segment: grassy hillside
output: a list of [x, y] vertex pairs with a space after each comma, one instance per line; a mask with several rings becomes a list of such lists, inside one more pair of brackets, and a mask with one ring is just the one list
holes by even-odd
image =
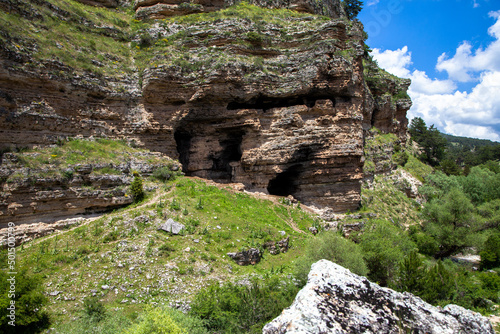
[[[325, 258], [341, 263], [352, 270], [361, 272], [374, 282], [402, 291], [410, 291], [435, 304], [456, 303], [488, 314], [496, 311], [492, 306], [500, 300], [496, 287], [500, 280], [495, 272], [479, 271], [436, 258], [442, 241], [436, 231], [432, 213], [447, 210], [446, 201], [455, 199], [447, 195], [446, 187], [455, 181], [439, 174], [431, 174], [433, 170], [410, 155], [405, 164], [394, 172], [375, 176], [363, 185], [361, 209], [357, 212], [335, 217], [339, 231], [324, 231], [320, 219], [287, 199], [244, 193], [228, 186], [178, 175], [169, 169], [171, 176], [166, 182], [160, 172], [144, 176], [145, 199], [126, 207], [85, 221], [79, 226], [28, 242], [17, 248], [18, 269], [26, 268], [41, 285], [40, 290], [47, 300], [44, 307], [58, 333], [88, 333], [88, 326], [95, 326], [93, 333], [110, 333], [139, 326], [150, 317], [165, 319], [184, 328], [200, 328], [192, 333], [229, 333], [238, 327], [242, 333], [258, 333], [264, 323], [276, 315], [292, 301], [299, 287], [295, 278], [307, 275], [309, 263]], [[129, 155], [148, 157], [154, 165], [155, 156], [128, 146], [122, 142], [99, 140], [94, 142], [70, 141], [62, 145], [18, 154], [30, 168], [43, 170], [44, 163], [50, 163], [54, 170], [65, 170], [72, 164], [85, 162], [99, 165], [100, 161], [116, 164]], [[467, 249], [473, 253], [483, 250], [493, 257], [496, 249], [486, 246], [494, 243], [498, 206], [497, 200], [473, 209], [472, 216], [480, 228], [468, 231], [475, 249]], [[258, 248], [263, 252], [263, 259], [257, 265], [239, 266], [226, 253]], [[290, 237], [290, 247], [287, 252], [273, 255], [263, 247], [265, 243], [278, 241]], [[425, 195], [434, 199], [425, 205], [425, 198], [411, 198], [411, 184], [416, 179], [426, 180]], [[177, 236], [157, 229], [169, 217], [185, 225], [185, 230]], [[481, 172], [478, 168], [465, 181], [481, 180], [476, 175], [498, 178], [491, 172]], [[186, 308], [190, 303], [196, 309], [186, 316], [167, 306]], [[416, 268], [406, 268], [405, 260], [411, 256], [421, 261]], [[390, 138], [374, 138], [372, 145], [384, 148]], [[416, 274], [416, 286], [409, 286], [403, 277]], [[104, 320], [88, 319], [89, 314], [106, 315]], [[315, 237], [308, 231], [311, 226], [317, 227], [320, 233]], [[251, 316], [247, 312], [255, 312], [256, 308], [267, 315]], [[225, 327], [220, 317], [231, 319], [231, 326]], [[442, 277], [440, 284], [434, 283], [436, 271]], [[210, 301], [221, 298], [224, 302], [219, 305]], [[442, 294], [435, 293], [442, 286], [447, 287]], [[6, 252], [2, 252], [2, 264], [7, 260]], [[340, 237], [338, 233], [350, 236], [348, 241]], [[260, 305], [248, 304], [248, 299]]]
[[[321, 43], [338, 44], [338, 40], [323, 40], [318, 44], [316, 32], [329, 18], [283, 9], [264, 9], [244, 2], [217, 12], [186, 15], [157, 21], [141, 21], [134, 19], [134, 6], [111, 9], [85, 5], [73, 0], [40, 0], [28, 2], [14, 0], [8, 5], [0, 4], [0, 42], [7, 57], [19, 64], [15, 66], [29, 71], [37, 68], [56, 76], [72, 76], [92, 73], [99, 77], [111, 77], [126, 79], [135, 73], [140, 73], [146, 68], [162, 66], [178, 66], [186, 73], [205, 69], [209, 74], [212, 67], [218, 69], [235, 61], [259, 68], [281, 73], [283, 64], [278, 61], [265, 61], [264, 56], [285, 51], [296, 45], [298, 39], [304, 48], [321, 47]], [[351, 49], [342, 55], [349, 59]], [[247, 33], [247, 27], [251, 27], [251, 31]]]
[[[130, 40], [132, 12], [124, 8], [112, 9], [99, 8], [82, 4], [72, 0], [41, 0], [28, 2], [22, 1], [11, 1], [9, 6], [0, 4], [0, 41], [8, 55], [14, 59], [18, 60], [22, 59], [19, 66], [29, 69], [48, 61], [71, 67], [77, 74], [83, 71], [90, 71], [99, 75], [121, 76], [132, 73], [134, 68], [131, 50], [128, 44]], [[65, 75], [65, 67], [47, 66], [47, 70], [53, 71], [56, 76]]]
[[[148, 194], [147, 198], [142, 202], [101, 217], [69, 231], [23, 245], [18, 253], [21, 265], [30, 267], [34, 273], [42, 274], [48, 295], [54, 294], [50, 299], [49, 310], [55, 317], [55, 323], [67, 321], [81, 310], [83, 298], [95, 294], [106, 303], [107, 308], [123, 307], [126, 312], [133, 312], [150, 303], [166, 304], [170, 302], [187, 300], [199, 289], [213, 280], [224, 281], [250, 275], [265, 275], [276, 271], [289, 272], [294, 259], [299, 256], [307, 235], [303, 232], [316, 223], [314, 217], [296, 207], [255, 198], [247, 194], [207, 184], [203, 181], [181, 177], [164, 185], [152, 180], [147, 184], [158, 186], [157, 190]], [[278, 241], [284, 237], [281, 232], [290, 237], [291, 249], [286, 253], [271, 255], [266, 251], [262, 261], [255, 266], [239, 267], [225, 254], [253, 247], [261, 248], [265, 241]], [[160, 223], [165, 222], [169, 217], [186, 225], [186, 231], [181, 235], [172, 235], [157, 229]]]

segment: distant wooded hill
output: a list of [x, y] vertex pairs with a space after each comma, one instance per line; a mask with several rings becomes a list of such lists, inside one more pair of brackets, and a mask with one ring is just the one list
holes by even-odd
[[457, 175], [462, 173], [467, 174], [470, 167], [483, 164], [487, 164], [489, 169], [500, 169], [498, 162], [500, 159], [500, 143], [488, 140], [455, 136], [441, 133], [432, 124], [429, 128], [422, 119], [417, 117], [412, 120], [409, 127], [409, 131], [413, 140], [418, 143], [422, 150], [419, 157], [423, 161], [442, 170], [447, 174]]

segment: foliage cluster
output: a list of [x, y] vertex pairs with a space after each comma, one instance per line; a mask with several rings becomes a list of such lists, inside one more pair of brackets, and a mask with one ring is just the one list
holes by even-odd
[[135, 323], [123, 333], [128, 334], [202, 334], [207, 333], [203, 321], [196, 318], [185, 315], [182, 312], [169, 308], [154, 307], [148, 306], [143, 312], [136, 323]]
[[419, 157], [420, 160], [433, 166], [437, 166], [443, 158], [445, 154], [446, 140], [442, 137], [440, 132], [432, 125], [428, 128], [422, 118], [417, 117], [412, 119], [409, 127], [409, 131], [413, 140], [417, 142], [421, 147], [422, 151]]
[[295, 276], [303, 285], [307, 280], [308, 275], [312, 264], [322, 259], [325, 259], [336, 263], [346, 268], [359, 275], [366, 276], [368, 272], [367, 267], [363, 259], [363, 254], [360, 247], [352, 241], [341, 236], [331, 231], [320, 234], [315, 239], [310, 239], [306, 246], [304, 254], [295, 264]]
[[347, 16], [349, 20], [351, 20], [355, 19], [363, 7], [363, 1], [357, 0], [343, 0], [342, 3]]
[[[475, 247], [481, 251], [485, 246], [489, 245], [483, 254], [495, 263], [496, 259], [495, 252], [490, 252], [495, 240], [494, 233], [499, 232], [500, 222], [500, 173], [495, 173], [485, 167], [477, 166], [472, 168], [468, 175], [454, 176], [448, 176], [440, 171], [428, 176], [425, 186], [421, 188], [421, 192], [429, 199], [423, 212], [425, 218], [422, 233], [414, 233], [415, 238], [422, 252], [440, 258], [452, 255], [471, 247]], [[491, 238], [489, 242], [485, 243], [487, 238]]]
[[500, 144], [485, 140], [453, 136], [440, 133], [433, 125], [428, 128], [423, 119], [418, 117], [411, 120], [409, 131], [413, 140], [421, 146], [422, 152], [419, 157], [423, 161], [437, 167], [448, 175], [467, 175], [470, 171], [471, 167], [483, 164], [493, 171], [500, 172], [500, 166], [498, 162], [500, 159]]
[[[14, 333], [34, 333], [39, 332], [51, 325], [49, 315], [45, 308], [48, 299], [43, 295], [42, 280], [39, 275], [32, 275], [26, 267], [17, 270], [14, 283], [9, 280], [13, 277], [8, 275], [6, 271], [0, 269], [0, 307], [2, 311], [0, 314], [0, 331], [5, 334]], [[15, 319], [9, 318], [10, 313], [9, 308], [12, 300], [15, 304], [15, 311], [13, 312]], [[15, 326], [8, 325], [14, 319]], [[6, 251], [2, 251], [2, 257], [6, 256]], [[6, 262], [2, 261], [2, 267], [6, 266]], [[15, 287], [14, 291], [11, 288], [11, 282]], [[15, 296], [11, 298], [13, 293]]]
[[191, 305], [191, 314], [206, 321], [207, 328], [212, 332], [223, 333], [261, 333], [263, 325], [281, 313], [282, 310], [290, 305], [298, 291], [298, 287], [288, 280], [283, 281], [278, 277], [274, 276], [263, 281], [254, 279], [247, 285], [230, 283], [226, 283], [222, 286], [217, 283], [213, 284], [202, 290], [196, 295]]

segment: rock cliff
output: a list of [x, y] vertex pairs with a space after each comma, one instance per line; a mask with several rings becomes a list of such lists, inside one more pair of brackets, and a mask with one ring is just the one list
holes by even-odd
[[[167, 17], [198, 13], [217, 11], [235, 5], [239, 1], [231, 0], [220, 0], [216, 1], [208, 0], [195, 0], [191, 1], [179, 0], [137, 0], [134, 6], [136, 13], [136, 17], [142, 19], [146, 18], [155, 19], [162, 19]], [[334, 18], [338, 18], [345, 17], [345, 13], [340, 1], [329, 1], [297, 0], [286, 1], [278, 0], [249, 0], [248, 3], [262, 7], [269, 8], [285, 8], [300, 12], [322, 15]], [[107, 0], [98, 0], [105, 2]]]
[[376, 334], [389, 333], [426, 333], [433, 334], [454, 333], [482, 334], [495, 333], [489, 320], [479, 314], [455, 305], [449, 305], [443, 308], [435, 307], [408, 293], [399, 293], [370, 282], [366, 278], [355, 275], [345, 268], [326, 260], [321, 260], [313, 265], [308, 277], [308, 283], [298, 294], [293, 304], [278, 317], [264, 327], [263, 333], [267, 334], [302, 333], [372, 333]]
[[[138, 1], [135, 6], [137, 18], [156, 6], [196, 7], [199, 14], [182, 15], [192, 11], [174, 13], [172, 18], [142, 23], [129, 17], [120, 7], [114, 10], [87, 6], [74, 8], [69, 3], [42, 0], [26, 3], [16, 0], [0, 0], [1, 27], [0, 40], [0, 150], [8, 150], [54, 143], [59, 139], [81, 135], [135, 140], [137, 144], [180, 160], [184, 173], [220, 181], [243, 183], [247, 189], [285, 196], [291, 195], [302, 202], [339, 211], [356, 210], [360, 201], [360, 181], [363, 177], [363, 146], [368, 130], [375, 126], [384, 132], [395, 133], [403, 142], [406, 137], [406, 113], [411, 103], [406, 94], [409, 81], [391, 77], [365, 58], [363, 26], [358, 22], [346, 20], [339, 1], [312, 1], [270, 2], [268, 10], [245, 3], [229, 7], [230, 2], [185, 3], [164, 1]], [[59, 37], [49, 40], [51, 30], [61, 27]], [[4, 25], [10, 18], [12, 25]], [[47, 36], [39, 32], [46, 29]]]
[[177, 175], [179, 168], [174, 161], [158, 153], [147, 152], [129, 147], [123, 143], [116, 143], [112, 141], [96, 141], [74, 140], [68, 143], [31, 152], [13, 153], [4, 153], [0, 167], [0, 229], [7, 227], [8, 222], [14, 221], [18, 227], [20, 224], [47, 223], [78, 216], [97, 213], [124, 206], [133, 202], [133, 194], [128, 189], [133, 179], [132, 172], [135, 171], [144, 176], [149, 176], [156, 170], [164, 168], [166, 174]]

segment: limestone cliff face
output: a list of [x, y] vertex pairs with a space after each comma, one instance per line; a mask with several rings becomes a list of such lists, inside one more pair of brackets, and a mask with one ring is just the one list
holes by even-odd
[[[302, 202], [339, 211], [356, 210], [360, 201], [360, 182], [362, 178], [364, 137], [372, 126], [396, 134], [403, 140], [406, 136], [406, 113], [411, 103], [404, 94], [409, 83], [386, 75], [371, 64], [364, 64], [363, 31], [360, 23], [345, 20], [339, 1], [329, 1], [323, 12], [315, 9], [314, 1], [291, 2], [287, 7], [310, 13], [326, 14], [332, 18], [290, 12], [265, 10], [245, 4], [201, 16], [187, 16], [148, 24], [134, 33], [132, 40], [136, 69], [133, 73], [107, 76], [86, 71], [73, 73], [74, 69], [56, 60], [43, 60], [26, 64], [37, 53], [8, 44], [0, 45], [0, 146], [4, 149], [54, 143], [59, 138], [79, 135], [130, 139], [145, 147], [180, 160], [186, 174], [227, 182], [241, 182], [249, 189], [279, 195], [292, 195]], [[138, 14], [144, 8], [168, 3], [140, 1], [136, 4]], [[212, 11], [231, 4], [209, 2]], [[122, 38], [111, 29], [107, 32], [115, 42]], [[270, 7], [281, 7], [278, 1]]]
[[[148, 176], [158, 169], [170, 169], [169, 175], [177, 175], [179, 168], [177, 163], [159, 153], [146, 152], [123, 145], [107, 150], [108, 158], [81, 158], [74, 162], [76, 156], [85, 155], [84, 151], [68, 149], [66, 144], [36, 152], [16, 153], [4, 153], [0, 167], [0, 229], [7, 227], [9, 221], [17, 224], [52, 223], [58, 220], [97, 213], [125, 206], [132, 203], [134, 199], [129, 187], [133, 179], [133, 170], [144, 176]], [[105, 150], [105, 145], [95, 145], [93, 150], [100, 151]], [[86, 155], [90, 155], [87, 149]]]
[[[231, 0], [195, 0], [191, 1], [181, 0], [137, 0], [134, 6], [136, 13], [136, 17], [140, 19], [148, 18], [153, 19], [160, 19], [168, 17], [196, 13], [211, 12], [223, 9], [236, 4], [239, 1]], [[332, 18], [336, 18], [345, 17], [345, 13], [340, 1], [293, 0], [289, 1], [275, 0], [249, 0], [248, 3], [267, 8], [284, 8], [307, 13], [328, 16]], [[98, 0], [102, 2], [107, 0]]]

